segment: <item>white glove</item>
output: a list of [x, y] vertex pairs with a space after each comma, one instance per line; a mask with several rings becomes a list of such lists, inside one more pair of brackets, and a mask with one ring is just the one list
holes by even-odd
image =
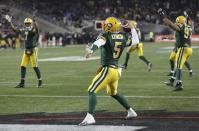
[[185, 11], [183, 12], [185, 17], [188, 18], [189, 17], [187, 12]]
[[86, 58], [90, 58], [93, 52], [91, 49], [91, 47], [87, 45], [86, 48], [86, 52], [85, 56]]
[[9, 22], [11, 22], [12, 17], [8, 16], [10, 15], [5, 15], [5, 19]]

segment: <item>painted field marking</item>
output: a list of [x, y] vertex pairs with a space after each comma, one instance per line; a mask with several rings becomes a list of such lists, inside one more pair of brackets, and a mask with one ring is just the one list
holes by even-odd
[[[77, 99], [82, 98], [88, 98], [88, 96], [56, 96], [40, 95], [13, 95], [9, 94], [11, 95], [7, 94], [6, 96], [6, 94], [2, 94], [1, 96], [0, 94], [0, 97], [24, 97], [39, 98], [79, 98]], [[142, 99], [154, 98], [169, 99], [199, 99], [199, 96], [124, 96], [127, 98], [144, 98]], [[112, 98], [109, 96], [97, 96], [100, 98]]]
[[66, 57], [59, 57], [51, 58], [43, 59], [39, 59], [39, 61], [45, 61], [43, 62], [48, 61], [52, 61], [50, 62], [55, 61], [81, 61], [96, 60], [101, 58], [99, 56], [95, 57], [86, 58], [82, 56], [68, 56]]
[[[169, 46], [165, 47], [161, 47], [158, 51], [157, 49], [156, 53], [168, 53], [169, 51], [169, 53], [173, 50], [174, 46]], [[192, 46], [192, 49], [198, 49], [199, 47], [199, 46]]]
[[143, 126], [119, 126], [101, 125], [94, 125], [86, 126], [68, 125], [51, 125], [31, 124], [25, 125], [27, 124], [0, 124], [0, 130], [3, 131], [135, 131], [137, 130], [147, 128]]
[[[42, 117], [37, 118], [39, 117], [35, 117], [23, 118], [16, 119], [14, 120], [19, 120], [25, 122], [30, 122], [47, 121], [59, 121], [76, 120], [80, 120], [84, 119], [84, 117], [76, 116], [56, 116], [58, 117], [54, 116], [44, 117], [40, 116]], [[152, 119], [157, 120], [155, 119], [161, 120], [159, 119], [165, 120], [169, 119], [182, 120], [199, 120], [199, 116], [177, 116], [173, 115], [167, 116], [158, 116], [160, 115], [154, 116], [143, 116], [142, 114], [140, 117], [138, 113], [138, 116], [136, 118], [132, 118], [135, 120], [146, 119]], [[103, 115], [105, 116], [98, 116], [94, 117], [97, 119], [108, 120], [126, 120], [125, 117], [126, 116], [109, 116]]]

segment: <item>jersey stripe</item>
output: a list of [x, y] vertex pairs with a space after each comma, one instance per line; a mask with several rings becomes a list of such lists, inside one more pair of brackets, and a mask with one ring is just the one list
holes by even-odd
[[96, 83], [100, 78], [101, 77], [102, 77], [103, 74], [105, 70], [105, 68], [103, 68], [101, 72], [102, 72], [101, 75], [100, 77], [99, 75], [99, 78], [93, 83], [91, 88], [89, 90], [90, 92], [91, 90]]
[[182, 57], [184, 51], [184, 47], [181, 47], [180, 50], [180, 52], [177, 63], [177, 68], [180, 68], [180, 65]]
[[90, 92], [94, 92], [95, 90], [99, 85], [105, 78], [108, 72], [108, 67], [105, 67], [105, 68], [101, 75], [98, 79], [98, 81], [97, 79], [90, 90]]

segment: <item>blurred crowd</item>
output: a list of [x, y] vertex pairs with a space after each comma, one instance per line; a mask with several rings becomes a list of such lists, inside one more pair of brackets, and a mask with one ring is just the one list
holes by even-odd
[[[23, 9], [25, 11], [36, 14], [38, 16], [49, 21], [50, 22], [63, 27], [67, 29], [67, 28], [72, 26], [77, 28], [81, 28], [83, 26], [82, 23], [83, 20], [102, 20], [110, 16], [114, 16], [118, 18], [129, 19], [138, 21], [142, 21], [150, 23], [158, 24], [162, 24], [162, 21], [158, 18], [157, 11], [160, 7], [166, 10], [167, 13], [173, 21], [175, 17], [182, 14], [185, 9], [194, 21], [195, 33], [199, 33], [199, 7], [198, 9], [199, 1], [197, 0], [166, 0], [162, 1], [158, 0], [59, 0], [55, 1], [43, 0], [8, 0], [4, 2], [9, 5], [14, 7]], [[58, 39], [57, 35], [64, 41], [63, 43], [67, 42], [72, 44], [75, 43], [86, 43], [89, 41], [93, 40], [97, 33], [93, 32], [87, 33], [89, 32], [79, 34], [75, 32], [71, 34], [44, 33], [45, 39], [50, 39], [54, 38]], [[1, 28], [5, 28], [7, 31], [7, 25], [1, 22], [0, 24]], [[1, 31], [1, 37], [6, 35], [6, 30], [3, 34]]]
[[188, 11], [189, 14], [196, 24], [195, 26], [198, 26], [199, 20], [199, 8], [198, 10], [199, 0], [166, 0], [162, 1], [158, 0], [59, 0], [55, 1], [43, 0], [8, 0], [9, 4], [13, 6], [17, 6], [26, 10], [26, 11], [33, 12], [33, 10], [38, 14], [52, 22], [56, 23], [63, 26], [69, 26], [73, 25], [76, 27], [82, 27], [82, 20], [102, 20], [110, 16], [114, 16], [118, 18], [131, 19], [138, 21], [143, 21], [158, 24], [162, 23], [157, 17], [157, 11], [160, 7], [166, 10], [169, 16], [174, 19], [176, 16], [181, 15], [184, 10]]

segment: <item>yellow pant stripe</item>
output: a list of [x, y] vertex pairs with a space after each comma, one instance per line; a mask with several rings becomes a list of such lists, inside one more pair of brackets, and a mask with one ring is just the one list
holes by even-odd
[[102, 72], [101, 76], [96, 80], [90, 89], [89, 92], [94, 92], [95, 90], [98, 86], [105, 78], [108, 72], [108, 66], [107, 68], [106, 66]]
[[180, 65], [182, 58], [184, 50], [184, 47], [180, 48], [180, 51], [177, 63], [177, 68], [180, 68]]

